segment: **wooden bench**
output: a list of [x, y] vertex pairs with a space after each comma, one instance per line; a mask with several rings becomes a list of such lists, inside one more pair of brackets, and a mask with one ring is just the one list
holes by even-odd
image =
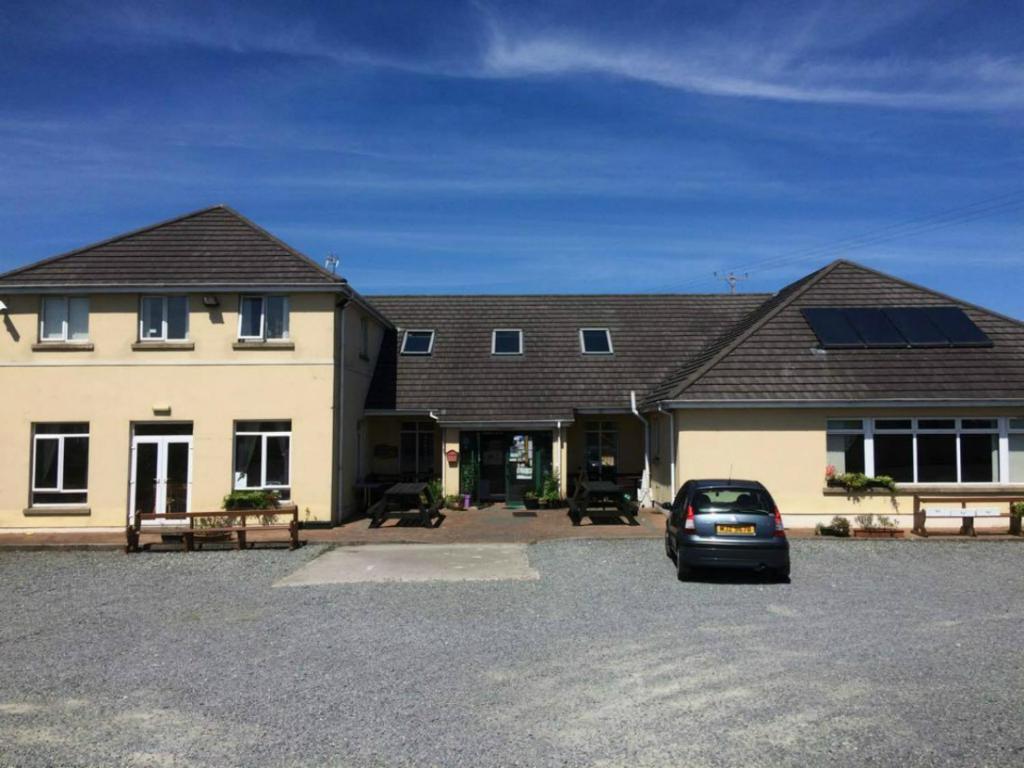
[[[914, 500], [912, 532], [923, 537], [929, 536], [926, 528], [927, 518], [956, 518], [961, 520], [960, 535], [978, 536], [974, 524], [975, 517], [1002, 518], [1011, 518], [1009, 507], [1015, 502], [1024, 501], [1024, 496], [994, 495], [962, 496], [927, 496], [915, 495]], [[994, 507], [980, 508], [968, 508], [967, 504], [983, 504], [992, 502], [1006, 503], [1008, 508], [1007, 513], [1000, 513]], [[943, 504], [959, 504], [960, 508], [941, 507], [929, 506]]]
[[638, 511], [638, 505], [626, 499], [626, 490], [611, 481], [581, 479], [576, 484], [575, 493], [569, 500], [569, 516], [575, 526], [579, 526], [583, 517], [627, 517], [631, 525], [638, 525], [636, 518]]
[[[163, 514], [136, 512], [131, 523], [126, 528], [126, 553], [138, 552], [150, 548], [150, 544], [140, 545], [140, 535], [146, 533], [181, 536], [183, 552], [195, 551], [196, 539], [213, 534], [234, 535], [237, 549], [251, 548], [254, 544], [247, 540], [248, 533], [267, 531], [288, 531], [289, 550], [297, 549], [302, 543], [299, 538], [298, 506], [285, 507], [254, 510], [237, 510], [210, 512], [168, 513]], [[248, 525], [248, 519], [270, 516], [291, 518], [287, 523], [279, 523]], [[196, 520], [218, 518], [224, 521], [222, 524], [196, 528]], [[143, 522], [157, 522], [161, 525], [143, 530]], [[177, 524], [167, 525], [168, 520]]]
[[409, 519], [416, 520], [426, 527], [434, 527], [433, 518], [440, 515], [443, 499], [433, 497], [429, 484], [421, 482], [405, 482], [395, 484], [386, 490], [381, 499], [370, 508], [371, 528], [379, 528], [388, 519]]

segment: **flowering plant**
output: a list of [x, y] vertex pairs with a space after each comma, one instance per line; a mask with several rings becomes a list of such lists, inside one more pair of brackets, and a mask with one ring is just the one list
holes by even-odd
[[826, 480], [831, 480], [835, 479], [837, 472], [835, 465], [828, 464], [825, 469], [825, 476]]

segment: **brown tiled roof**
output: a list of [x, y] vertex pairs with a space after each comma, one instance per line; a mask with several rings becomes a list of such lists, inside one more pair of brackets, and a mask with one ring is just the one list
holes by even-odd
[[18, 288], [72, 286], [79, 288], [187, 285], [256, 286], [324, 286], [328, 290], [346, 283], [227, 206], [218, 205], [137, 230], [8, 272], [0, 276], [0, 286]]
[[[575, 409], [628, 409], [630, 391], [635, 389], [639, 400], [681, 360], [691, 358], [713, 337], [764, 302], [766, 295], [740, 295], [403, 296], [367, 297], [370, 301], [400, 329], [435, 329], [434, 350], [430, 356], [398, 355], [398, 334], [386, 339], [368, 398], [367, 408], [436, 411], [443, 421], [490, 422], [572, 419]], [[525, 334], [523, 356], [491, 356], [491, 331], [498, 328], [521, 328]], [[587, 327], [610, 328], [615, 354], [606, 356], [581, 354], [578, 330]]]
[[[786, 288], [708, 346], [696, 358], [677, 369], [649, 398], [648, 405], [664, 400], [701, 402], [718, 401], [907, 401], [914, 403], [945, 401], [1024, 400], [1024, 323], [850, 262], [840, 260]], [[991, 348], [873, 349], [818, 349], [818, 340], [799, 310], [810, 307], [930, 306], [959, 306], [994, 341]]]

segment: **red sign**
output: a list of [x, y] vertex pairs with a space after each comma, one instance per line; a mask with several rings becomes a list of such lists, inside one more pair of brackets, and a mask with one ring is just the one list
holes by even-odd
[[456, 464], [458, 461], [459, 455], [457, 451], [453, 450], [449, 450], [446, 454], [447, 461], [451, 464]]

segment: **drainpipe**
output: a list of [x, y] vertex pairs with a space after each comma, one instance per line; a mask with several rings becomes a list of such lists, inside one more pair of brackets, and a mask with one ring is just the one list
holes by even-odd
[[650, 482], [650, 426], [648, 420], [643, 417], [637, 409], [635, 391], [630, 391], [631, 411], [644, 424], [644, 470], [642, 478], [639, 503], [643, 506], [645, 503], [649, 506], [651, 505]]
[[447, 471], [446, 472], [445, 449], [445, 437], [444, 430], [440, 428], [439, 417], [435, 411], [429, 409], [428, 417], [438, 424], [439, 433], [441, 438], [440, 443], [442, 450], [440, 465], [442, 469], [441, 475], [442, 487], [442, 494], [448, 494], [446, 479]]
[[675, 427], [674, 410], [666, 410], [663, 405], [659, 404], [658, 409], [661, 413], [665, 413], [669, 416], [670, 428], [670, 479], [671, 485], [670, 492], [671, 496], [669, 501], [673, 501], [676, 493], [676, 449], [677, 439], [675, 431]]
[[330, 516], [332, 525], [339, 525], [342, 521], [344, 510], [343, 504], [345, 483], [344, 468], [344, 441], [345, 437], [344, 420], [345, 416], [344, 405], [344, 382], [346, 345], [345, 334], [345, 312], [350, 300], [346, 295], [337, 302], [334, 317], [334, 347], [333, 352], [334, 364], [332, 444], [333, 462], [331, 482], [332, 507]]
[[557, 420], [556, 425], [558, 440], [558, 450], [557, 469], [559, 477], [559, 492], [562, 493], [563, 484], [565, 480], [564, 468], [562, 460], [563, 454], [563, 442], [561, 429], [562, 427], [562, 420]]

